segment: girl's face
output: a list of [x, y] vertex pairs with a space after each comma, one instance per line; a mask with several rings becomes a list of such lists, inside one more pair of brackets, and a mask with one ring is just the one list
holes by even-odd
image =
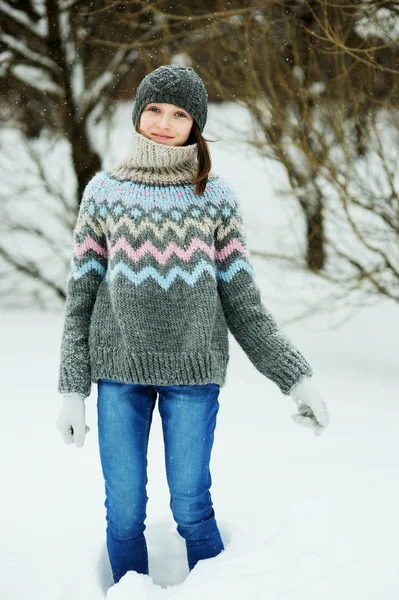
[[164, 145], [181, 146], [187, 141], [193, 124], [193, 119], [186, 110], [174, 105], [165, 103], [150, 103], [145, 106], [139, 121], [138, 131], [146, 137]]

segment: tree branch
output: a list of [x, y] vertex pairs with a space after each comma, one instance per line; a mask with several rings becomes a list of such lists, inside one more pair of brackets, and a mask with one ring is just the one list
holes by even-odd
[[8, 48], [24, 58], [31, 64], [34, 66], [40, 66], [45, 68], [56, 75], [60, 75], [60, 70], [56, 62], [43, 55], [31, 50], [30, 48], [14, 37], [5, 33], [0, 27], [0, 41], [4, 43]]
[[27, 14], [27, 13], [12, 7], [8, 3], [3, 0], [0, 0], [0, 13], [2, 13], [20, 25], [31, 34], [38, 38], [43, 39], [46, 34], [46, 29], [44, 20], [39, 18], [37, 22], [32, 21]]

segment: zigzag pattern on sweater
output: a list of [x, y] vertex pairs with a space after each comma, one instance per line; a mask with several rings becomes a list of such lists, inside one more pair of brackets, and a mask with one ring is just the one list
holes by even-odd
[[[120, 182], [100, 174], [92, 180], [85, 199], [85, 207], [75, 228], [75, 241], [71, 273], [71, 278], [80, 279], [92, 271], [112, 282], [119, 274], [137, 286], [152, 277], [163, 289], [167, 289], [179, 277], [192, 287], [205, 272], [213, 278], [228, 282], [241, 271], [246, 271], [252, 278], [255, 274], [247, 260], [247, 250], [242, 241], [242, 221], [234, 213], [234, 198], [228, 186], [222, 184], [208, 184], [204, 197], [196, 197], [191, 186], [163, 187], [138, 185], [134, 182]], [[153, 257], [156, 265], [147, 265], [139, 270], [134, 269], [146, 256]], [[147, 234], [151, 237], [135, 247], [131, 241]], [[203, 254], [208, 258], [194, 262], [195, 253]], [[157, 247], [155, 241], [163, 242], [166, 238], [167, 245], [163, 248]], [[230, 261], [227, 269], [221, 269], [222, 261]], [[212, 232], [216, 232], [214, 240], [210, 243]], [[170, 270], [164, 268], [173, 260]], [[127, 195], [129, 189], [131, 193], [130, 203]], [[143, 192], [147, 186], [152, 192]], [[174, 259], [181, 261], [182, 265], [176, 264]], [[219, 203], [216, 208], [211, 201]], [[161, 272], [157, 269], [157, 265], [163, 268]], [[170, 201], [165, 203], [164, 196]], [[222, 245], [227, 237], [226, 245]]]
[[[171, 229], [174, 235], [181, 238], [184, 238], [189, 227], [193, 227], [204, 234], [207, 234], [214, 225], [214, 220], [208, 217], [206, 217], [200, 221], [196, 218], [180, 216], [184, 221], [179, 224], [167, 218], [163, 224], [156, 224], [148, 218], [144, 218], [141, 222], [139, 222], [126, 215], [121, 216], [117, 221], [109, 214], [106, 219], [100, 221], [101, 225], [97, 225], [87, 214], [83, 214], [79, 224], [76, 225], [75, 234], [80, 234], [86, 230], [91, 229], [100, 237], [104, 235], [107, 230], [112, 237], [116, 234], [119, 229], [124, 228], [136, 238], [146, 230], [150, 230], [152, 234], [162, 240], [168, 233]], [[221, 219], [219, 219], [215, 226], [221, 225]]]
[[80, 266], [77, 266], [75, 261], [73, 258], [71, 261], [71, 269], [70, 278], [75, 279], [80, 279], [84, 276], [91, 271], [96, 271], [99, 275], [103, 277], [106, 272], [106, 268], [100, 263], [94, 259], [92, 259]]
[[115, 221], [111, 215], [107, 215], [105, 227], [113, 237], [119, 229], [124, 228], [133, 236], [137, 237], [147, 230], [151, 230], [149, 231], [161, 241], [168, 234], [170, 230], [173, 231], [173, 235], [180, 238], [185, 238], [187, 232], [190, 227], [197, 229], [200, 233], [207, 234], [214, 224], [213, 219], [206, 217], [201, 220], [191, 217], [181, 217], [183, 222], [177, 223], [167, 218], [163, 224], [156, 224], [148, 218], [144, 218], [141, 222], [137, 222], [125, 215], [121, 217], [118, 221]]
[[179, 246], [173, 241], [169, 242], [165, 250], [161, 251], [149, 240], [145, 242], [136, 250], [131, 246], [123, 235], [113, 247], [109, 247], [109, 255], [111, 259], [115, 258], [116, 254], [123, 251], [130, 260], [135, 263], [140, 261], [146, 254], [152, 255], [157, 263], [164, 265], [169, 261], [172, 255], [176, 255], [183, 261], [189, 263], [194, 253], [200, 250], [208, 255], [212, 261], [214, 257], [214, 245], [210, 246], [198, 237], [191, 240], [189, 248], [185, 249]]
[[134, 237], [138, 236], [148, 229], [157, 237], [162, 240], [171, 229], [177, 237], [184, 238], [189, 227], [195, 228], [202, 233], [206, 234], [211, 227], [215, 226], [217, 230], [217, 239], [221, 241], [235, 228], [240, 234], [242, 230], [242, 223], [235, 217], [230, 218], [228, 225], [224, 225], [220, 217], [216, 222], [208, 217], [205, 217], [200, 221], [196, 218], [182, 216], [183, 222], [178, 224], [168, 219], [161, 225], [155, 224], [147, 218], [143, 219], [140, 223], [133, 221], [130, 217], [123, 215], [117, 222], [111, 215], [107, 215], [105, 222], [102, 222], [102, 226], [96, 224], [91, 217], [87, 215], [82, 215], [81, 221], [75, 226], [75, 234], [79, 234], [88, 228], [92, 229], [100, 238], [107, 230], [113, 236], [119, 228], [125, 227]]
[[113, 281], [120, 273], [136, 286], [151, 278], [161, 286], [164, 290], [168, 290], [175, 280], [179, 277], [189, 285], [193, 287], [204, 273], [208, 273], [214, 279], [220, 279], [226, 282], [230, 282], [236, 274], [242, 270], [248, 272], [251, 277], [255, 276], [253, 270], [249, 264], [242, 260], [237, 259], [226, 271], [216, 271], [209, 262], [203, 260], [198, 263], [193, 272], [185, 270], [178, 266], [175, 266], [164, 276], [157, 271], [154, 267], [148, 266], [139, 271], [135, 271], [127, 264], [123, 261], [119, 261], [115, 266], [106, 270], [101, 264], [92, 259], [87, 263], [80, 267], [76, 266], [72, 259], [73, 278], [79, 279], [85, 275], [91, 270], [95, 270], [108, 281]]
[[135, 250], [123, 235], [114, 246], [109, 246], [108, 252], [97, 243], [92, 237], [88, 235], [82, 244], [75, 245], [74, 255], [80, 259], [91, 250], [104, 257], [109, 256], [112, 260], [119, 251], [124, 251], [128, 258], [134, 262], [137, 262], [147, 254], [151, 254], [156, 260], [160, 264], [164, 265], [170, 258], [174, 254], [186, 262], [189, 262], [196, 251], [200, 250], [204, 252], [212, 259], [225, 260], [232, 252], [236, 250], [244, 255], [246, 250], [238, 238], [232, 239], [222, 250], [215, 251], [214, 243], [210, 246], [198, 237], [191, 240], [190, 245], [187, 249], [182, 248], [173, 241], [169, 242], [168, 246], [162, 251], [157, 248], [149, 239]]

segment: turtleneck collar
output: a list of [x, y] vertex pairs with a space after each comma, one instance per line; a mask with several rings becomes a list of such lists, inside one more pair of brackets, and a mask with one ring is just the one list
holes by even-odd
[[[171, 185], [192, 183], [197, 171], [197, 144], [185, 146], [171, 146], [158, 143], [133, 130], [133, 154], [110, 169], [109, 174], [119, 180], [130, 180], [144, 183], [164, 185]], [[216, 175], [210, 174], [209, 179], [213, 179]]]

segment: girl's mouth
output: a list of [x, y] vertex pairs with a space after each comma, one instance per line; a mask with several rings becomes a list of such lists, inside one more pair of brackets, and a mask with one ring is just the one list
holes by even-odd
[[161, 139], [172, 139], [172, 137], [170, 136], [160, 135], [162, 134], [154, 134], [156, 133], [152, 134], [156, 137], [159, 137]]

